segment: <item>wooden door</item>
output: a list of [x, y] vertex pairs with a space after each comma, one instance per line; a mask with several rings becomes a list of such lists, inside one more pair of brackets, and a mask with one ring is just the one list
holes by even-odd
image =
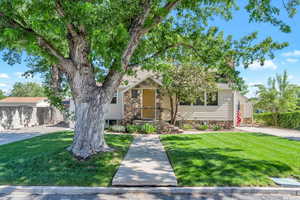
[[143, 91], [142, 106], [143, 104], [142, 114], [142, 118], [147, 119], [155, 119], [155, 90], [151, 89], [144, 89]]

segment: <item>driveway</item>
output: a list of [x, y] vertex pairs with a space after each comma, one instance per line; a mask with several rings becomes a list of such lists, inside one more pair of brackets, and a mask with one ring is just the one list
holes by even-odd
[[291, 129], [272, 128], [270, 127], [238, 127], [238, 129], [243, 131], [250, 132], [256, 132], [273, 135], [275, 136], [282, 137], [294, 140], [296, 140], [300, 141], [300, 131], [295, 130]]
[[39, 126], [35, 127], [31, 127], [14, 130], [12, 130], [0, 131], [0, 145], [6, 144], [18, 141], [27, 139], [41, 135], [46, 134], [53, 132], [63, 131], [67, 130], [71, 130], [72, 129], [62, 127], [48, 126]]

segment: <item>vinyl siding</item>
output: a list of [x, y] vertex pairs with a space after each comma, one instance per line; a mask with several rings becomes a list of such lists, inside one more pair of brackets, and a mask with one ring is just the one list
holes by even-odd
[[197, 106], [193, 105], [189, 106], [179, 106], [179, 115], [185, 120], [220, 120], [224, 121], [233, 120], [233, 116], [232, 95], [232, 90], [219, 90], [218, 93], [218, 105], [216, 106]]
[[117, 99], [117, 104], [109, 104], [109, 105], [105, 114], [105, 119], [108, 119], [121, 120], [123, 115], [122, 111], [123, 109], [122, 105], [123, 99], [123, 93], [119, 91], [118, 90]]

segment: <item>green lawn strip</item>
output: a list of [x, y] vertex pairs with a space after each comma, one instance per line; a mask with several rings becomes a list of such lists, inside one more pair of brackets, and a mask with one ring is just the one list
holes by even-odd
[[73, 132], [60, 132], [46, 135], [40, 136], [26, 140], [0, 146], [0, 185], [42, 185], [65, 186], [109, 186], [115, 173], [127, 151], [133, 139], [133, 137], [129, 135], [105, 135], [106, 141], [109, 146], [114, 148], [115, 152], [102, 153], [84, 162], [78, 161], [72, 157], [70, 153], [65, 149], [71, 144], [73, 136]]
[[180, 186], [270, 186], [275, 184], [269, 180], [269, 176], [288, 177], [300, 177], [300, 142], [272, 136], [254, 133], [234, 133], [210, 133], [195, 135], [167, 135], [161, 136], [161, 140], [165, 147], [179, 182]]

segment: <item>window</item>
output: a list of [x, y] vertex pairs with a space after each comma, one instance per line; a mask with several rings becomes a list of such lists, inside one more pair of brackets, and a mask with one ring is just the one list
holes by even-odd
[[139, 96], [138, 91], [139, 90], [134, 89], [132, 89], [131, 92], [132, 98], [138, 98], [138, 94]]
[[205, 93], [203, 92], [196, 100], [194, 104], [195, 105], [204, 105], [205, 97]]
[[218, 92], [210, 92], [212, 93], [207, 93], [207, 105], [211, 106], [214, 105], [218, 105]]
[[111, 103], [112, 104], [117, 104], [117, 92], [116, 92], [113, 97]]

